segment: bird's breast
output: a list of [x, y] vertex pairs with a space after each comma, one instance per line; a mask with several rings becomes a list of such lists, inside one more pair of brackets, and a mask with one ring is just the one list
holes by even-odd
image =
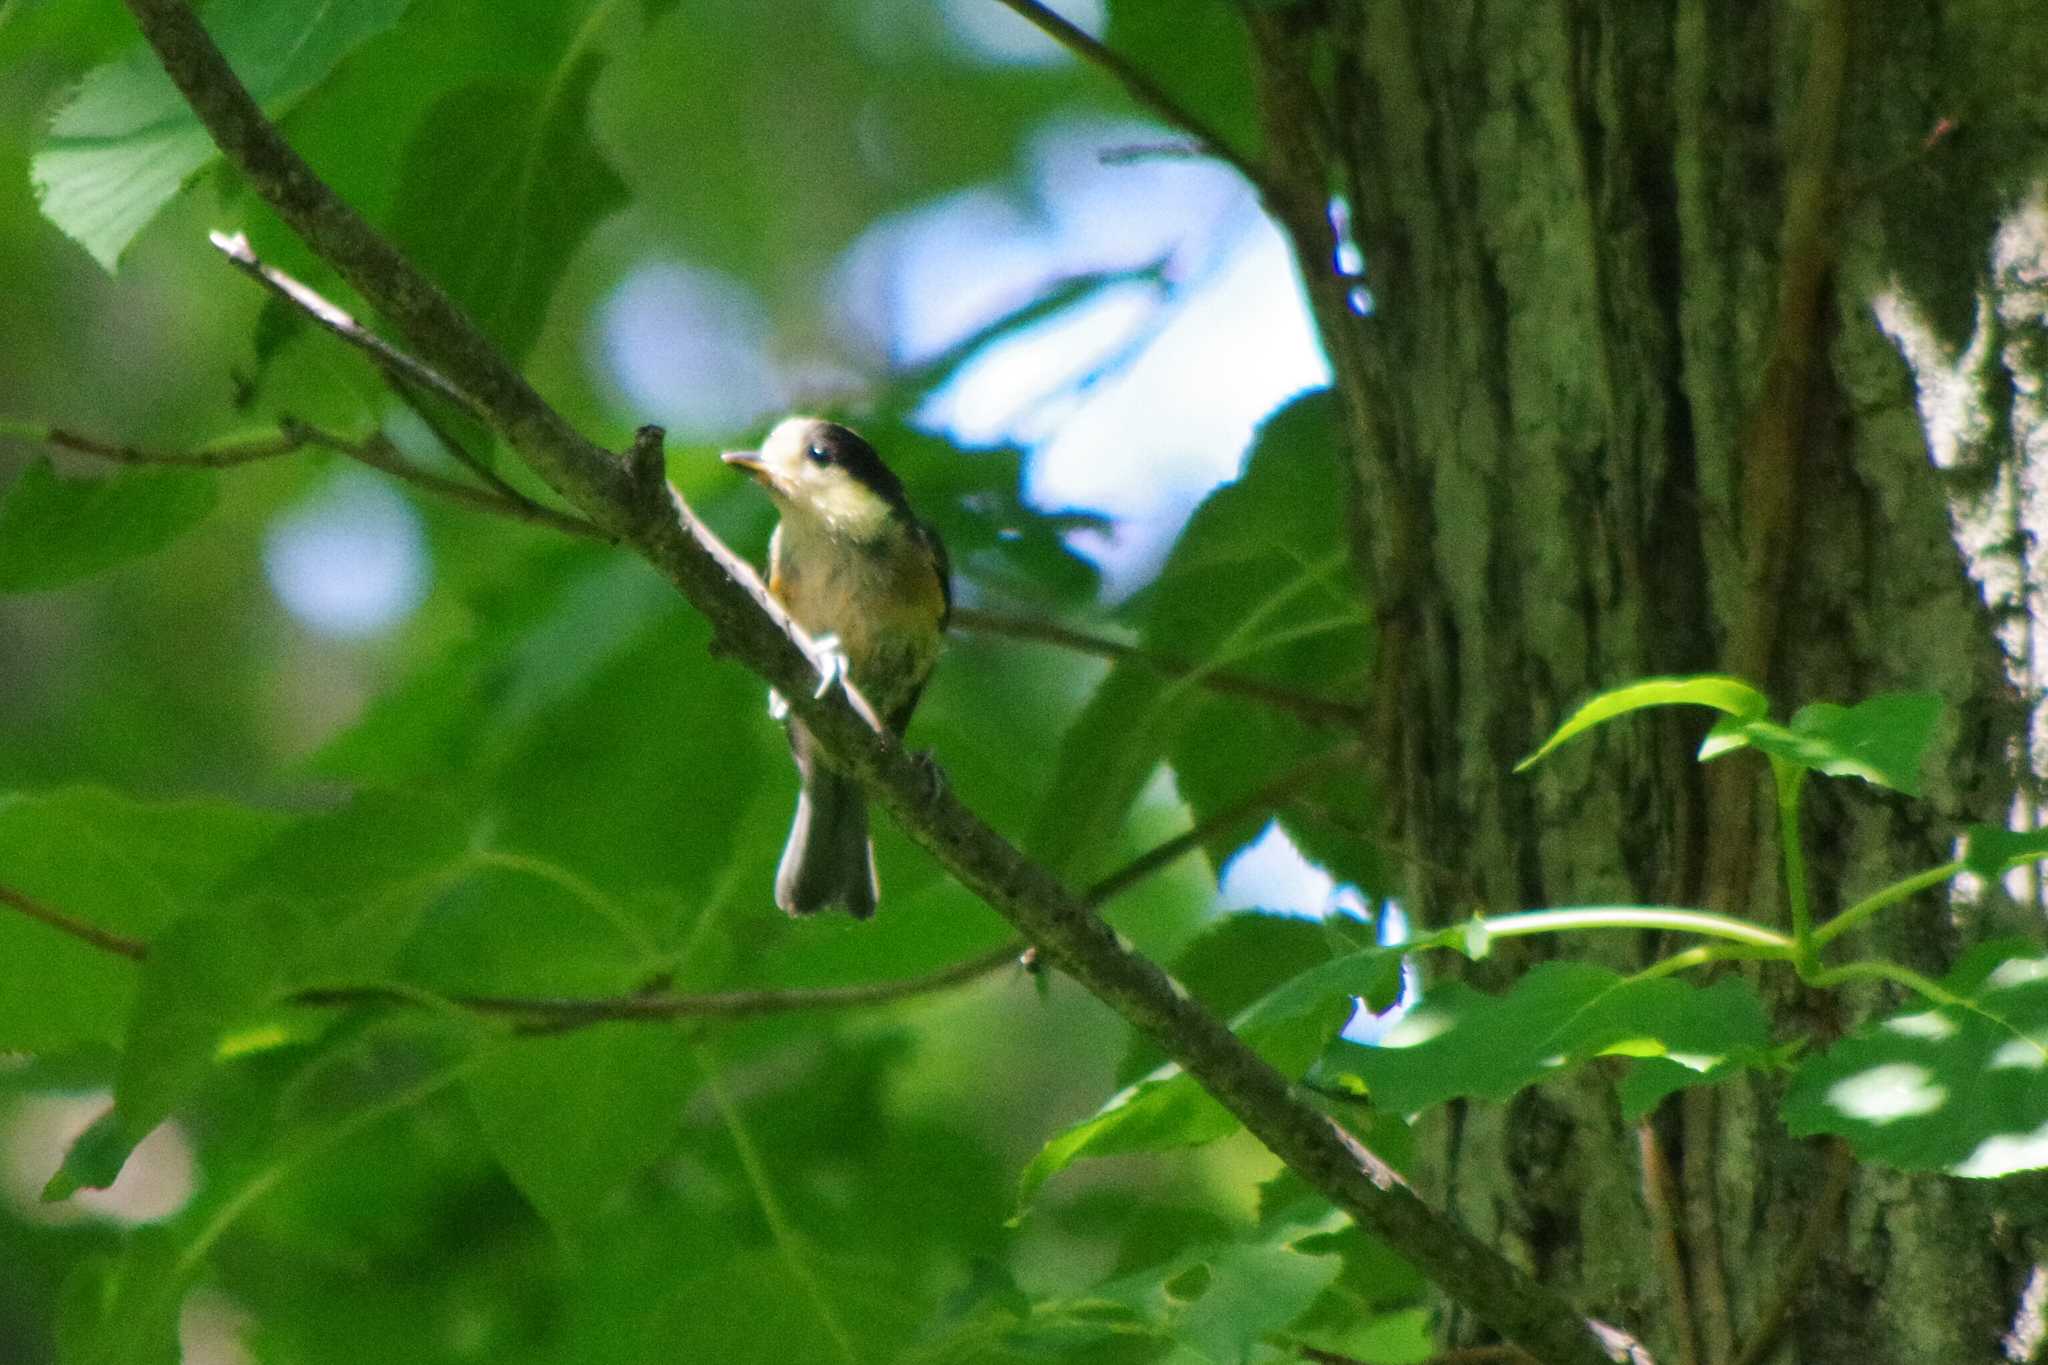
[[888, 716], [921, 685], [937, 656], [944, 605], [943, 591], [930, 556], [907, 534], [871, 544], [821, 534], [793, 533], [787, 522], [779, 529], [771, 555], [770, 590], [810, 636], [836, 635], [855, 683], [880, 714]]

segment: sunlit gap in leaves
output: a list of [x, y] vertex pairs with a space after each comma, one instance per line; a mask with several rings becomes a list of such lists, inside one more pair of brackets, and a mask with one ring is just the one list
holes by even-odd
[[[1050, 67], [1073, 60], [1070, 52], [1011, 10], [985, 0], [942, 0], [937, 7], [948, 35], [962, 54], [992, 66], [1025, 67]], [[1102, 37], [1107, 27], [1106, 0], [1049, 0], [1048, 7], [1093, 37]], [[880, 0], [879, 8], [895, 5], [898, 0]]]
[[358, 639], [384, 633], [402, 623], [424, 599], [430, 576], [429, 552], [418, 512], [404, 496], [376, 474], [353, 468], [340, 468], [274, 520], [265, 537], [263, 556], [266, 578], [277, 599], [298, 622], [319, 635], [343, 639]]
[[[1251, 909], [1321, 920], [1337, 913], [1361, 918], [1368, 913], [1367, 902], [1356, 887], [1338, 883], [1324, 868], [1308, 860], [1275, 820], [1253, 840], [1242, 847], [1222, 867], [1219, 877], [1219, 912]], [[1385, 1012], [1375, 1015], [1361, 1007], [1344, 1031], [1344, 1037], [1358, 1043], [1376, 1043], [1413, 1008], [1419, 997], [1420, 981], [1412, 964], [1404, 965], [1402, 996]], [[1408, 941], [1409, 925], [1399, 905], [1389, 901], [1382, 909], [1378, 926], [1378, 940], [1387, 946]]]
[[1185, 141], [1155, 125], [1136, 121], [1056, 120], [1030, 141], [1018, 183], [966, 190], [878, 223], [847, 253], [838, 288], [850, 324], [895, 367], [916, 367], [1075, 278], [1157, 269], [1156, 276], [1113, 281], [987, 347], [930, 396], [916, 419], [967, 447], [1012, 441], [1030, 453], [1026, 494], [1040, 507], [1102, 511], [1118, 523], [1111, 534], [1077, 533], [1076, 546], [1103, 566], [1111, 595], [1122, 596], [1149, 578], [1199, 499], [1240, 470], [1256, 425], [1286, 398], [1330, 379], [1281, 238], [1234, 173], [1207, 158], [1145, 152]]
[[[938, 51], [966, 65], [986, 68], [1045, 69], [1069, 65], [1076, 60], [1071, 52], [1009, 8], [989, 0], [852, 0], [862, 46], [875, 58], [892, 63], [901, 61], [906, 53]], [[1046, 6], [1094, 38], [1103, 38], [1107, 29], [1107, 0], [1050, 0]]]
[[664, 425], [677, 440], [711, 440], [726, 437], [784, 409], [791, 401], [790, 387], [772, 352], [771, 328], [766, 310], [745, 284], [711, 269], [657, 259], [634, 267], [601, 306], [594, 335], [602, 359], [597, 368], [621, 391], [624, 408]]
[[104, 1189], [85, 1189], [60, 1202], [44, 1203], [40, 1194], [80, 1134], [111, 1105], [111, 1093], [105, 1092], [27, 1094], [0, 1109], [0, 1193], [17, 1218], [53, 1226], [97, 1219], [122, 1225], [154, 1222], [169, 1218], [185, 1206], [196, 1188], [194, 1155], [181, 1127], [172, 1121], [159, 1126], [134, 1148], [113, 1184]]

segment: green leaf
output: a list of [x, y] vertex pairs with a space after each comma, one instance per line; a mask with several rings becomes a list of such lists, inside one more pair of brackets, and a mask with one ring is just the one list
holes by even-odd
[[1798, 767], [1832, 776], [1854, 777], [1909, 795], [1919, 796], [1922, 758], [1942, 711], [1941, 697], [1933, 693], [1883, 694], [1847, 708], [1833, 703], [1814, 703], [1799, 710], [1788, 728], [1757, 719], [1727, 728], [1726, 742], [1709, 758], [1743, 743]]
[[[39, 143], [30, 169], [44, 215], [111, 272], [129, 243], [177, 192], [218, 155], [211, 141], [150, 50], [142, 48], [93, 70], [55, 117]], [[365, 40], [394, 23], [411, 0], [361, 0], [343, 5], [315, 0], [218, 0], [205, 11], [206, 26], [248, 90], [274, 119], [283, 114]]]
[[1767, 1061], [1768, 1029], [1762, 1006], [1747, 983], [1729, 977], [1701, 989], [1673, 979], [1630, 980], [1590, 963], [1557, 962], [1538, 965], [1502, 996], [1487, 995], [1457, 982], [1438, 985], [1375, 1046], [1345, 1050], [1363, 1077], [1376, 1107], [1406, 1115], [1461, 1096], [1504, 1100], [1530, 1084], [1599, 1055], [1659, 1059], [1671, 1065], [1626, 1092], [1632, 1108], [1639, 1109], [1681, 1085], [1711, 1082]]
[[335, 809], [305, 816], [279, 832], [268, 844], [222, 880], [217, 892], [224, 897], [268, 897], [302, 904], [335, 901], [357, 903], [386, 890], [420, 885], [448, 875], [470, 846], [469, 824], [459, 806], [431, 795], [371, 790], [360, 792]]
[[[95, 788], [75, 788], [34, 795], [0, 794], [0, 881], [76, 921], [128, 938], [147, 942], [180, 917], [205, 909], [218, 879], [268, 841], [287, 821], [274, 814], [214, 802], [143, 803]], [[84, 1042], [115, 1043], [122, 1035], [140, 974], [137, 965], [0, 906], [0, 956], [13, 987], [0, 990], [0, 1050], [55, 1051]]]
[[461, 848], [461, 827], [438, 801], [367, 794], [339, 809], [298, 821], [213, 886], [208, 907], [182, 916], [150, 941], [116, 1079], [114, 1118], [74, 1144], [52, 1190], [109, 1185], [134, 1146], [224, 1063], [293, 1039], [297, 1030], [318, 1028], [318, 1016], [260, 1017], [292, 990], [319, 982], [381, 976]]
[[467, 1093], [487, 1145], [515, 1182], [549, 1221], [565, 1232], [581, 1231], [606, 1211], [606, 1198], [675, 1144], [678, 1115], [698, 1082], [692, 1042], [681, 1031], [640, 1023], [595, 1026], [559, 1036], [509, 1041], [493, 1049], [467, 1079]]
[[58, 1331], [64, 1365], [177, 1365], [181, 1358], [177, 1319], [182, 1295], [163, 1291], [166, 1284], [182, 1285], [190, 1275], [179, 1266], [177, 1237], [169, 1230], [158, 1226], [138, 1229], [127, 1241], [118, 1257], [90, 1258], [77, 1265], [64, 1285]]
[[897, 1266], [880, 1258], [830, 1256], [802, 1247], [783, 1250], [747, 1248], [684, 1282], [664, 1281], [667, 1296], [641, 1360], [720, 1362], [724, 1365], [787, 1365], [793, 1361], [897, 1360], [926, 1312]]
[[1185, 720], [1189, 707], [1186, 696], [1175, 698], [1157, 676], [1138, 668], [1113, 668], [1061, 740], [1059, 759], [1036, 826], [1026, 846], [1051, 870], [1078, 879], [1092, 875], [1114, 843], [1112, 838], [1163, 758], [1173, 733]]
[[136, 468], [103, 477], [73, 479], [60, 477], [47, 457], [33, 461], [0, 501], [0, 592], [36, 591], [62, 586], [159, 550], [187, 532], [211, 512], [217, 499], [216, 476], [210, 471]]
[[1567, 742], [1612, 719], [1644, 708], [1677, 705], [1705, 706], [1739, 719], [1761, 718], [1768, 711], [1768, 701], [1760, 692], [1740, 679], [1719, 675], [1695, 675], [1683, 677], [1653, 678], [1629, 684], [1598, 694], [1581, 705], [1538, 749], [1516, 765], [1514, 771], [1523, 772]]
[[[94, 1267], [66, 1287], [65, 1360], [84, 1365], [125, 1365], [176, 1360], [178, 1314], [193, 1281], [209, 1268], [209, 1257], [240, 1220], [275, 1201], [279, 1191], [365, 1131], [447, 1088], [469, 1066], [482, 1029], [474, 1020], [417, 1014], [375, 1025], [314, 1056], [299, 1072], [289, 1091], [311, 1088], [318, 1093], [317, 1103], [285, 1104], [274, 1114], [266, 1104], [261, 1120], [249, 1125], [259, 1137], [257, 1148], [201, 1186], [192, 1200], [168, 1222], [138, 1229], [127, 1238], [120, 1256]], [[369, 1208], [387, 1236], [401, 1209]], [[264, 1259], [291, 1254], [289, 1248], [266, 1241]], [[359, 1206], [365, 1195], [359, 1181], [348, 1195]], [[446, 1199], [451, 1191], [436, 1185], [430, 1195]], [[318, 1243], [332, 1255], [332, 1240]], [[331, 1239], [334, 1219], [322, 1230]]]
[[[1020, 1179], [1019, 1207], [1026, 1207], [1043, 1182], [1080, 1158], [1174, 1149], [1205, 1144], [1235, 1131], [1238, 1121], [1180, 1068], [1170, 1064], [1113, 1097], [1095, 1115], [1051, 1138], [1029, 1164]], [[1236, 1017], [1232, 1028], [1269, 1063], [1290, 1079], [1300, 1077], [1351, 1017], [1358, 995], [1384, 996], [1399, 987], [1400, 949], [1374, 947], [1346, 954], [1299, 974], [1272, 990]]]
[[[1215, 921], [1172, 962], [1172, 975], [1213, 1013], [1233, 1018], [1279, 987], [1358, 948], [1375, 946], [1373, 925], [1343, 917], [1320, 921], [1292, 915], [1250, 911], [1227, 915]], [[1118, 1080], [1127, 1084], [1156, 1069], [1166, 1058], [1153, 1041], [1134, 1030], [1129, 1048], [1117, 1072]], [[1393, 976], [1398, 984], [1400, 959], [1394, 954]]]
[[1241, 77], [1251, 66], [1245, 23], [1230, 7], [1189, 6], [1172, 0], [1126, 0], [1110, 7], [1107, 45], [1136, 67], [1153, 75], [1180, 103], [1203, 119], [1238, 150], [1254, 155], [1258, 151], [1259, 125], [1251, 84]]
[[61, 1199], [80, 1187], [102, 1188], [112, 1183], [135, 1146], [205, 1079], [210, 1069], [223, 1060], [228, 1032], [277, 999], [311, 932], [305, 916], [284, 906], [265, 906], [249, 911], [208, 911], [181, 919], [151, 943], [116, 1079], [114, 1111], [75, 1141], [44, 1197]]
[[2001, 939], [1970, 952], [1942, 984], [1965, 1000], [1961, 1005], [1906, 1010], [1866, 1026], [1799, 1066], [1784, 1100], [1783, 1117], [1796, 1136], [1830, 1133], [1844, 1138], [1860, 1157], [1905, 1170], [1942, 1170], [1960, 1176], [1992, 1177], [2048, 1167], [2048, 957], [2038, 945]]
[[1232, 1133], [1238, 1121], [1176, 1065], [1172, 1064], [1112, 1097], [1094, 1116], [1070, 1127], [1048, 1141], [1025, 1167], [1019, 1179], [1018, 1208], [1027, 1209], [1044, 1182], [1079, 1159], [1203, 1145]]
[[456, 298], [515, 362], [524, 358], [538, 335], [560, 273], [592, 228], [627, 202], [627, 189], [593, 145], [588, 131], [590, 94], [606, 62], [605, 54], [571, 45], [552, 70], [499, 73], [445, 94], [429, 113], [407, 148], [391, 232], [423, 271]]
[[2014, 831], [1995, 826], [1976, 824], [1966, 830], [1963, 859], [1968, 870], [1982, 877], [1999, 877], [2015, 866], [2048, 857], [2048, 829]]
[[1176, 1337], [1207, 1359], [1222, 1365], [1241, 1365], [1260, 1341], [1297, 1320], [1336, 1279], [1343, 1265], [1337, 1256], [1308, 1255], [1290, 1246], [1243, 1245], [1223, 1249], [1210, 1264], [1207, 1289], [1179, 1312], [1173, 1324]]
[[[1133, 599], [1127, 611], [1140, 623], [1146, 648], [1160, 656], [1243, 676], [1314, 697], [1343, 701], [1362, 696], [1374, 649], [1363, 593], [1346, 550], [1337, 401], [1329, 390], [1296, 397], [1273, 413], [1260, 428], [1242, 476], [1212, 492], [1193, 514], [1156, 580]], [[1158, 705], [1179, 717], [1165, 735], [1178, 789], [1198, 820], [1228, 809], [1342, 742], [1342, 731], [1262, 701], [1211, 692], [1185, 677], [1163, 687]], [[1287, 833], [1308, 857], [1329, 867], [1339, 880], [1374, 887], [1385, 882], [1377, 847], [1355, 831], [1373, 825], [1371, 788], [1360, 764], [1331, 768], [1276, 812]], [[1218, 830], [1205, 846], [1217, 865], [1257, 832], [1257, 820]]]

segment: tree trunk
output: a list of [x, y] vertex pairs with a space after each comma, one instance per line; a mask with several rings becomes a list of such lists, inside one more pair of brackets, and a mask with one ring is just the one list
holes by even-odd
[[[1587, 693], [1641, 676], [1725, 669], [1765, 687], [1780, 710], [1896, 689], [1939, 690], [1950, 711], [1918, 803], [1850, 783], [1820, 783], [1806, 814], [1817, 920], [1891, 879], [1945, 858], [1959, 823], [2006, 813], [2024, 724], [1993, 623], [1952, 527], [1954, 483], [1930, 462], [1911, 375], [1872, 304], [1897, 289], [1959, 350], [2024, 147], [2041, 146], [2043, 24], [2034, 5], [1852, 0], [1333, 0], [1252, 12], [1262, 122], [1278, 211], [1290, 230], [1346, 405], [1355, 488], [1354, 539], [1381, 631], [1375, 735], [1396, 840], [1418, 857], [1401, 898], [1418, 923], [1576, 902], [1698, 903], [1778, 924], [1784, 913], [1764, 781], [1753, 759], [1696, 765], [1699, 721], [1660, 713], [1605, 729], [1527, 777], [1509, 771]], [[1665, 1364], [1731, 1361], [1761, 1335], [1778, 1343], [1750, 1360], [1899, 1365], [1998, 1359], [2037, 1253], [2019, 1187], [1862, 1169], [1783, 1132], [1774, 1085], [1732, 1083], [1664, 1106], [1647, 1137], [1625, 1125], [1607, 1079], [1591, 1069], [1506, 1105], [1463, 1105], [1428, 1121], [1421, 1183], [1431, 1197], [1597, 1315], [1637, 1332]], [[1951, 908], [1929, 899], [1874, 929], [1882, 952], [1939, 972], [1961, 938]], [[1840, 1029], [1845, 1012], [1771, 971], [1756, 979], [1787, 1035]], [[1659, 1258], [1641, 1159], [1646, 1139], [1671, 1167], [1669, 1256]], [[1630, 969], [1669, 946], [1616, 936], [1564, 948]], [[1332, 198], [1366, 263], [1357, 282], [1333, 271]], [[2009, 453], [2010, 414], [1995, 412], [1967, 462], [1981, 471]], [[1467, 970], [1496, 985], [1532, 961], [1524, 951]], [[1799, 1242], [1811, 1232], [1818, 1264], [1795, 1278]]]

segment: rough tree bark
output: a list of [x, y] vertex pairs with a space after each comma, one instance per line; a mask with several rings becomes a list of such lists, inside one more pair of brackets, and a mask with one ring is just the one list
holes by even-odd
[[[1882, 882], [1945, 857], [1958, 820], [2000, 817], [2011, 799], [2025, 716], [1951, 522], [1957, 487], [1930, 462], [1911, 373], [1872, 306], [1888, 290], [1911, 299], [1951, 342], [1970, 330], [1998, 221], [2042, 162], [2048, 29], [2036, 7], [2007, 0], [1331, 0], [1250, 11], [1268, 164], [1346, 404], [1356, 499], [1353, 537], [1383, 635], [1374, 734], [1397, 838], [1420, 854], [1402, 897], [1420, 923], [1566, 902], [1702, 903], [1776, 923], [1784, 917], [1758, 769], [1692, 762], [1700, 726], [1677, 719], [1614, 726], [1532, 779], [1508, 772], [1585, 693], [1642, 675], [1723, 669], [1747, 674], [1787, 707], [1896, 688], [1939, 689], [1951, 710], [1922, 804], [1827, 784], [1808, 813], [1819, 919]], [[1544, 1086], [1509, 1106], [1462, 1106], [1429, 1127], [1426, 1192], [1593, 1313], [1636, 1329], [1664, 1362], [1734, 1360], [1783, 1289], [1795, 1239], [1818, 1218], [1831, 1225], [1768, 1361], [1878, 1364], [1998, 1360], [2039, 1250], [2038, 1188], [1856, 1170], [1836, 1212], [1823, 1199], [1828, 1153], [1785, 1137], [1770, 1085], [1729, 1086], [1665, 1106], [1653, 1128], [1676, 1182], [1685, 1313], [1653, 1254], [1638, 1145], [1601, 1077]], [[1951, 908], [1930, 901], [1878, 928], [1884, 952], [1939, 971], [1960, 938]], [[1366, 264], [1367, 307], [1333, 271], [1327, 208], [1340, 199]], [[1829, 1007], [1765, 973], [1765, 999], [1806, 1028], [1840, 1027]], [[1658, 948], [1646, 939], [1569, 947], [1633, 967]], [[1996, 458], [2012, 426], [1995, 412], [1977, 455]], [[1526, 952], [1474, 969], [1494, 983], [1529, 964]]]

